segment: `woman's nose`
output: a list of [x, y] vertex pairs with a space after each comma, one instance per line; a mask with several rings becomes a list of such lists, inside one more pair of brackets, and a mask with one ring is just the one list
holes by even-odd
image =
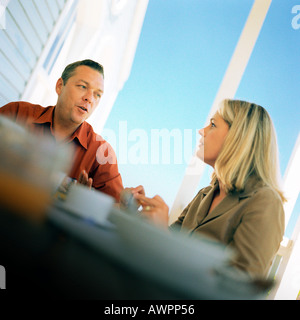
[[198, 131], [201, 136], [204, 136], [204, 128], [203, 128]]

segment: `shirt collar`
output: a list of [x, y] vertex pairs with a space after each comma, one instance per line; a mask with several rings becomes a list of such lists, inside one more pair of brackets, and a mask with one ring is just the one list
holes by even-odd
[[71, 136], [69, 141], [71, 141], [75, 139], [77, 139], [81, 146], [87, 150], [87, 141], [88, 133], [87, 135], [88, 130], [88, 126], [86, 122], [83, 122]]
[[[86, 122], [83, 122], [71, 136], [68, 140], [69, 143], [75, 139], [79, 142], [81, 146], [87, 150], [87, 136], [88, 126]], [[47, 108], [46, 107], [44, 112], [36, 118], [33, 122], [35, 124], [42, 124], [49, 123], [51, 132], [53, 135], [53, 122], [55, 106], [51, 106]]]
[[44, 109], [46, 110], [41, 113], [33, 122], [34, 123], [39, 124], [50, 123], [52, 129], [53, 121], [54, 109], [55, 107], [53, 106], [51, 106]]

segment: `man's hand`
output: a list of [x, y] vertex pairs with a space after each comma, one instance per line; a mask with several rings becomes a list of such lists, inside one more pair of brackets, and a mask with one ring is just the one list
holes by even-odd
[[93, 179], [88, 177], [88, 175], [86, 171], [84, 169], [80, 174], [78, 179], [78, 183], [83, 184], [81, 185], [86, 185], [87, 187], [91, 189], [93, 181]]

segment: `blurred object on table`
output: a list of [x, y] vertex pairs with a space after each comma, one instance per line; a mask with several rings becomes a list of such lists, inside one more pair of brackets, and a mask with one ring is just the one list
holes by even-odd
[[51, 201], [53, 193], [59, 184], [58, 179], [61, 172], [65, 172], [69, 168], [72, 151], [65, 145], [59, 144], [51, 137], [46, 137], [34, 136], [25, 129], [5, 117], [0, 117], [0, 199], [0, 207], [9, 209], [11, 211], [23, 215], [36, 221], [42, 220], [45, 215], [45, 210]]
[[61, 183], [58, 184], [58, 187], [54, 195], [55, 199], [62, 201], [65, 201], [67, 197], [67, 195], [70, 189], [73, 184], [77, 184], [77, 180], [73, 178], [69, 177], [65, 175], [61, 180]]

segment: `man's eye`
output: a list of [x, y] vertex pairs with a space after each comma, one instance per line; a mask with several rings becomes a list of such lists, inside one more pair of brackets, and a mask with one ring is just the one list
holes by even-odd
[[79, 85], [80, 88], [86, 89], [86, 86], [84, 85]]

